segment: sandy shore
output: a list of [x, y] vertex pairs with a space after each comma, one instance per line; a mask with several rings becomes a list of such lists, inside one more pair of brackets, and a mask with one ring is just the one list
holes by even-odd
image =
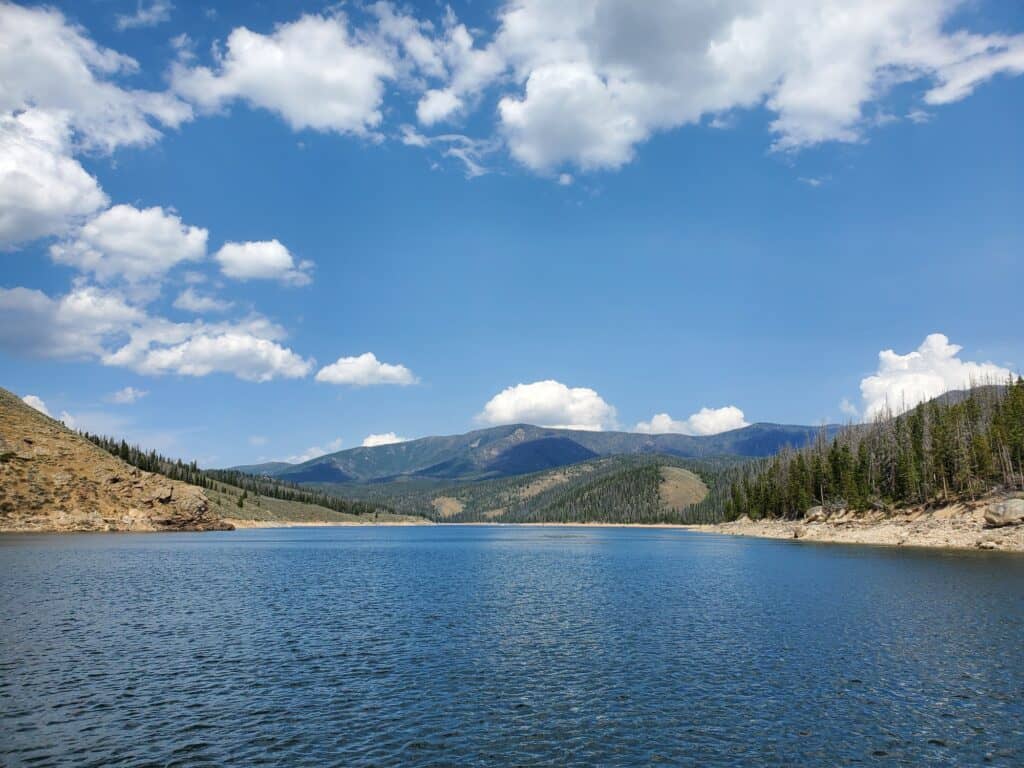
[[434, 525], [431, 521], [426, 520], [420, 521], [390, 521], [370, 522], [348, 521], [276, 521], [246, 520], [230, 518], [225, 518], [225, 521], [234, 525], [236, 529], [277, 528], [298, 528], [335, 527], [396, 527]]
[[689, 527], [695, 531], [732, 535], [817, 542], [959, 549], [973, 549], [1024, 552], [1024, 525], [987, 529], [984, 519], [985, 502], [972, 504], [956, 504], [931, 510], [913, 509], [892, 513], [847, 513], [824, 522], [782, 521], [753, 521], [745, 519], [729, 523]]

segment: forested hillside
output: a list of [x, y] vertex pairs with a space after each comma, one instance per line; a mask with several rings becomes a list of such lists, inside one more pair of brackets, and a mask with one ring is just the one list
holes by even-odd
[[857, 510], [950, 502], [976, 498], [995, 489], [1024, 489], [1024, 378], [1003, 386], [986, 386], [938, 398], [898, 416], [887, 415], [871, 424], [848, 428], [830, 440], [822, 434], [814, 444], [800, 450], [783, 450], [776, 457], [727, 471], [728, 491], [710, 500], [714, 513], [730, 520], [740, 516], [798, 519], [813, 505]]
[[440, 484], [420, 481], [351, 486], [336, 491], [345, 495], [387, 505], [399, 513], [423, 515], [440, 522], [687, 522], [712, 521], [703, 511], [708, 488], [717, 489], [722, 471], [744, 460], [731, 457], [708, 459], [685, 459], [657, 454], [653, 455], [605, 457], [527, 475], [483, 481]]

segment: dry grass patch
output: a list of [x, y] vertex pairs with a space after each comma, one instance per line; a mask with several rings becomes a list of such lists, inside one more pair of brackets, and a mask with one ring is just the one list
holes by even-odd
[[682, 467], [661, 467], [662, 480], [659, 487], [659, 493], [662, 505], [668, 509], [678, 510], [700, 502], [707, 496], [709, 490], [699, 476]]

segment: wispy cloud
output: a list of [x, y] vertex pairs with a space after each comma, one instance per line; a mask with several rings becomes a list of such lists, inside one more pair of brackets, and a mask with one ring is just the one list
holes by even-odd
[[156, 26], [169, 20], [174, 7], [172, 3], [167, 0], [153, 0], [148, 5], [139, 0], [135, 13], [131, 14], [117, 14], [115, 22], [116, 28], [122, 31], [130, 29]]

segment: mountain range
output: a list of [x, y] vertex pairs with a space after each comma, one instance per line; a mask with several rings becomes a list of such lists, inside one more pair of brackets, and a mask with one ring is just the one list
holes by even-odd
[[318, 457], [299, 464], [279, 462], [231, 467], [242, 472], [273, 477], [291, 482], [327, 485], [391, 483], [416, 480], [453, 481], [481, 480], [515, 476], [573, 464], [599, 457], [619, 455], [659, 454], [687, 458], [722, 456], [759, 457], [772, 455], [785, 446], [800, 447], [808, 443], [823, 429], [830, 436], [838, 430], [838, 426], [817, 427], [761, 423], [709, 436], [571, 430], [516, 424], [489, 428], [458, 435], [426, 437], [395, 444], [348, 449]]

